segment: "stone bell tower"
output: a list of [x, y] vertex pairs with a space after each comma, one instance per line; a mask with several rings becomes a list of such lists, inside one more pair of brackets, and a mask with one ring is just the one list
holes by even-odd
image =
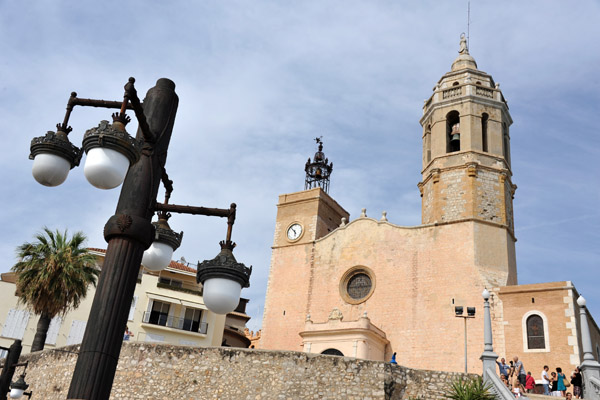
[[[516, 188], [512, 181], [509, 128], [512, 122], [507, 103], [499, 87], [490, 75], [478, 69], [475, 60], [469, 53], [464, 33], [461, 37], [459, 54], [448, 72], [436, 84], [433, 95], [425, 102], [420, 122], [423, 128], [423, 154], [422, 181], [418, 185], [422, 199], [422, 223], [444, 225], [473, 222], [473, 239], [474, 262], [483, 270], [489, 269], [490, 273], [484, 273], [488, 282], [504, 285], [517, 284], [513, 211], [513, 198]], [[462, 238], [456, 237], [457, 244]]]
[[507, 104], [499, 88], [490, 75], [479, 70], [475, 61], [468, 51], [466, 40], [462, 34], [459, 53], [451, 68], [436, 84], [433, 95], [425, 102], [420, 122], [423, 128], [423, 158], [422, 181], [418, 184], [422, 198], [422, 224], [454, 222], [464, 220], [481, 220], [504, 226], [514, 235], [512, 199], [516, 188], [511, 181], [510, 143], [509, 128], [512, 123]]

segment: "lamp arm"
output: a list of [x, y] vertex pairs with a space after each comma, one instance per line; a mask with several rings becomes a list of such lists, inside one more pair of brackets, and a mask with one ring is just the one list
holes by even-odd
[[142, 105], [137, 95], [137, 92], [134, 86], [135, 79], [132, 77], [130, 77], [128, 82], [125, 86], [125, 96], [129, 101], [133, 107], [134, 112], [138, 121], [139, 126], [142, 131], [145, 141], [149, 143], [155, 143], [156, 137], [151, 131], [146, 119]]
[[164, 203], [167, 204], [169, 201], [171, 194], [173, 190], [173, 181], [169, 179], [166, 169], [163, 164], [161, 167], [162, 169], [162, 173], [161, 178], [163, 185], [165, 188], [165, 199]]
[[215, 216], [225, 218], [225, 217], [229, 218], [232, 212], [232, 208], [228, 209], [212, 208], [182, 205], [168, 204], [160, 203], [156, 203], [154, 211], [169, 212], [179, 213], [184, 214], [188, 214], [210, 216]]

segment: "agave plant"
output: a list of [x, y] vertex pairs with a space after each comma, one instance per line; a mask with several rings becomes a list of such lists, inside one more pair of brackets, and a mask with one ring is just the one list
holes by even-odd
[[455, 400], [494, 400], [495, 396], [490, 391], [490, 385], [484, 384], [481, 377], [475, 377], [475, 378], [464, 380], [463, 378], [453, 382], [448, 393], [444, 397]]

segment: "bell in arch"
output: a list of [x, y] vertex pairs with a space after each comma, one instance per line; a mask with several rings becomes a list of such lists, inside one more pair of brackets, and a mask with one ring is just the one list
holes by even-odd
[[457, 123], [452, 126], [452, 130], [450, 134], [451, 138], [451, 142], [460, 141], [460, 125], [461, 124]]

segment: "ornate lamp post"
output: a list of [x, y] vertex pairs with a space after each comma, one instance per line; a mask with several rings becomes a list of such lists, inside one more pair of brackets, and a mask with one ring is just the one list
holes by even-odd
[[581, 369], [584, 380], [583, 394], [586, 399], [600, 399], [600, 365], [593, 355], [592, 343], [587, 314], [586, 300], [582, 295], [576, 300], [579, 307], [580, 319], [581, 339], [583, 355], [583, 361], [581, 364]]
[[[105, 259], [68, 394], [68, 399], [104, 400], [109, 398], [119, 356], [130, 303], [134, 293], [139, 267], [145, 252], [148, 248], [144, 263], [151, 269], [157, 270], [166, 267], [170, 261], [172, 253], [180, 244], [183, 235], [171, 231], [167, 222], [171, 212], [224, 217], [228, 219], [227, 242], [231, 243], [231, 232], [236, 213], [235, 203], [228, 209], [182, 206], [168, 204], [173, 187], [166, 173], [165, 166], [168, 148], [178, 105], [178, 99], [173, 81], [165, 78], [159, 79], [155, 87], [149, 89], [142, 106], [134, 86], [135, 79], [129, 78], [122, 102], [78, 98], [75, 92], [71, 94], [63, 123], [57, 125], [57, 132], [48, 132], [45, 136], [33, 139], [30, 158], [34, 159], [33, 174], [37, 181], [48, 186], [57, 186], [65, 180], [70, 170], [79, 164], [83, 152], [69, 142], [68, 135], [72, 130], [68, 123], [71, 112], [76, 105], [120, 109], [118, 113], [113, 113], [113, 125], [103, 120], [98, 127], [88, 130], [84, 137], [83, 146], [87, 156], [84, 172], [88, 181], [98, 188], [107, 189], [116, 187], [124, 181], [115, 213], [104, 226], [104, 236], [108, 243]], [[232, 285], [220, 285], [221, 290], [249, 286], [250, 269], [236, 262], [232, 255], [221, 264], [211, 266], [224, 271], [212, 275], [232, 280]], [[130, 118], [124, 114], [127, 109], [133, 109], [139, 124], [137, 135], [133, 139], [124, 129]], [[214, 302], [209, 293], [205, 293], [205, 301], [210, 310], [219, 313], [232, 311], [240, 300], [238, 291], [235, 306], [217, 307], [208, 304], [220, 304], [218, 299]], [[161, 180], [166, 190], [165, 203], [157, 203], [156, 198]], [[159, 212], [159, 221], [152, 225], [151, 220], [155, 212]], [[231, 300], [233, 291], [223, 296]]]

